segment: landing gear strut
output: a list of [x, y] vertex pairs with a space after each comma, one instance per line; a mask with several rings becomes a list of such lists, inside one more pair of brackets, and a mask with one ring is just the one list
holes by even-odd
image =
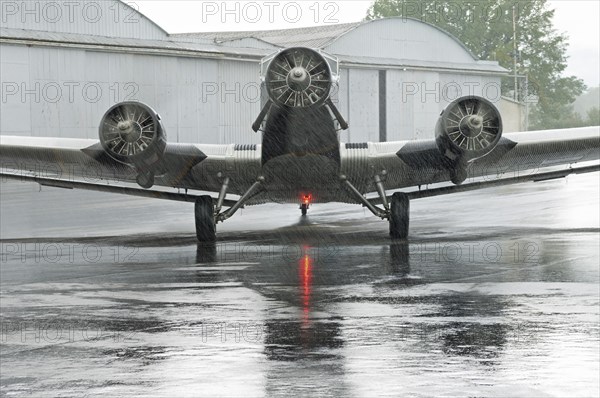
[[306, 216], [307, 214], [308, 208], [309, 210], [309, 205], [307, 204], [302, 204], [300, 207], [302, 216]]
[[387, 173], [384, 170], [381, 175], [375, 175], [375, 182], [379, 196], [384, 208], [378, 207], [369, 200], [363, 196], [361, 192], [343, 175], [340, 177], [342, 182], [355, 197], [361, 203], [371, 211], [374, 215], [383, 219], [389, 219], [389, 224], [390, 236], [394, 239], [405, 239], [408, 237], [409, 223], [410, 197], [405, 193], [394, 193], [389, 203], [384, 190], [382, 175], [384, 178]]
[[200, 196], [195, 203], [195, 217], [196, 233], [198, 241], [202, 243], [210, 243], [216, 241], [216, 223], [225, 221], [235, 214], [244, 204], [258, 192], [261, 186], [264, 181], [264, 177], [260, 176], [257, 180], [230, 208], [225, 211], [221, 211], [230, 181], [230, 178], [225, 178], [215, 205], [214, 200], [211, 196]]

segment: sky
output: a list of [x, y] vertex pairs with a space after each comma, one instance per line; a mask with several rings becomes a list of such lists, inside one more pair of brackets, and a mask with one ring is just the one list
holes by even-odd
[[[267, 0], [247, 1], [187, 1], [135, 0], [132, 5], [170, 33], [260, 30], [302, 27], [339, 23], [355, 22], [363, 19], [373, 1], [351, 0], [342, 1], [314, 0], [280, 1]], [[569, 37], [568, 59], [568, 68], [563, 74], [567, 76], [574, 75], [583, 79], [589, 87], [600, 86], [600, 0], [551, 0], [548, 5], [556, 10], [554, 24], [557, 31], [564, 33]]]

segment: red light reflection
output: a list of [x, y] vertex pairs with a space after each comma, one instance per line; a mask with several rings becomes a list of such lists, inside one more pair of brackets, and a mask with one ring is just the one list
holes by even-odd
[[312, 290], [313, 266], [314, 261], [313, 260], [309, 253], [310, 248], [307, 246], [303, 246], [303, 255], [299, 262], [299, 275], [301, 291], [301, 297], [303, 313], [303, 325], [308, 327], [310, 308], [310, 302]]

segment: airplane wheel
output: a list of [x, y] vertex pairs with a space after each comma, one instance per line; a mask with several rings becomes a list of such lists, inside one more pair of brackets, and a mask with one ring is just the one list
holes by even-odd
[[395, 239], [408, 239], [409, 223], [409, 219], [410, 201], [408, 195], [404, 193], [395, 193], [392, 197], [390, 205], [390, 217], [389, 221], [390, 231], [390, 236]]
[[195, 203], [195, 221], [197, 238], [199, 242], [212, 242], [216, 241], [216, 230], [213, 199], [209, 196], [200, 196]]
[[307, 215], [308, 207], [307, 205], [303, 204], [301, 206], [301, 210], [302, 216], [306, 216]]

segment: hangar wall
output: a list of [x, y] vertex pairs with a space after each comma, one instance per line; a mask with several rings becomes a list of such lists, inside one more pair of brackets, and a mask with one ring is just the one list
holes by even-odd
[[[159, 112], [165, 124], [169, 140], [180, 142], [195, 142], [218, 143], [244, 142], [255, 143], [260, 138], [250, 130], [251, 119], [260, 111], [260, 101], [250, 102], [243, 100], [236, 94], [220, 93], [229, 85], [221, 86], [219, 82], [254, 82], [254, 87], [259, 85], [257, 64], [253, 62], [231, 62], [209, 59], [116, 53], [73, 49], [62, 49], [8, 45], [1, 44], [0, 49], [1, 54], [2, 96], [0, 129], [3, 135], [25, 135], [82, 138], [96, 138], [99, 121], [110, 106], [121, 101], [136, 100], [148, 103]], [[220, 91], [213, 94], [215, 86]]]
[[[347, 117], [351, 128], [341, 133], [343, 142], [359, 142], [368, 141], [372, 142], [423, 139], [433, 138], [435, 125], [442, 110], [453, 100], [464, 95], [476, 95], [485, 97], [496, 103], [500, 100], [499, 78], [494, 76], [480, 76], [428, 71], [408, 71], [391, 69], [373, 69], [343, 68], [341, 72], [339, 92], [335, 95], [334, 100], [343, 115]], [[385, 74], [385, 102], [383, 105], [380, 96], [380, 71]], [[385, 106], [385, 127], [381, 126], [380, 106]]]

